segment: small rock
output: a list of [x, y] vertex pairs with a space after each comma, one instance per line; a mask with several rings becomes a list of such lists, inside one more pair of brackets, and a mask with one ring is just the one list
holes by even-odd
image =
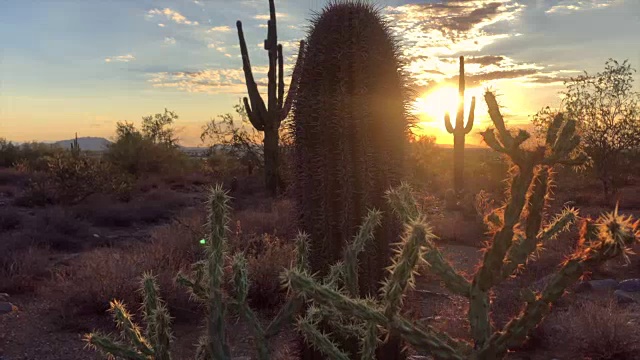
[[612, 279], [605, 279], [601, 280], [592, 280], [578, 283], [578, 284], [575, 288], [576, 293], [582, 292], [590, 290], [597, 291], [612, 291], [618, 289], [619, 284], [616, 280]]
[[98, 234], [93, 234], [93, 237], [98, 238], [100, 238], [100, 235]]
[[627, 292], [639, 292], [640, 290], [640, 279], [636, 278], [635, 279], [631, 279], [623, 280], [619, 285], [618, 289]]
[[4, 301], [4, 302], [8, 301], [9, 297], [10, 296], [6, 293], [0, 293], [0, 301]]
[[10, 313], [16, 310], [17, 308], [12, 304], [8, 302], [0, 302], [0, 315], [2, 315]]
[[638, 302], [640, 302], [640, 293], [636, 292], [628, 292], [621, 290], [615, 290], [614, 294], [616, 301], [620, 304]]

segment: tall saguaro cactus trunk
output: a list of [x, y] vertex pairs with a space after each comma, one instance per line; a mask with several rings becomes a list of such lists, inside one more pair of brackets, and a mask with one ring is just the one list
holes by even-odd
[[448, 132], [454, 135], [454, 190], [458, 196], [464, 189], [464, 159], [465, 137], [473, 128], [475, 104], [475, 97], [472, 97], [471, 105], [467, 123], [465, 127], [464, 120], [464, 99], [465, 88], [464, 65], [464, 57], [460, 55], [459, 89], [459, 99], [455, 127], [452, 126], [449, 114], [445, 113], [445, 125]]
[[237, 27], [248, 97], [243, 98], [244, 105], [249, 119], [256, 130], [264, 132], [264, 163], [266, 188], [272, 195], [276, 195], [280, 186], [279, 165], [279, 130], [282, 120], [286, 118], [290, 110], [297, 88], [298, 67], [303, 61], [304, 42], [301, 40], [299, 52], [286, 99], [284, 97], [285, 92], [283, 50], [282, 45], [277, 43], [276, 14], [274, 0], [269, 0], [270, 19], [268, 23], [267, 38], [264, 42], [264, 49], [268, 51], [269, 66], [268, 75], [267, 94], [268, 98], [266, 106], [257, 87], [252, 71], [241, 21], [236, 22]]
[[[395, 222], [384, 196], [386, 190], [399, 184], [402, 178], [405, 152], [408, 141], [408, 122], [406, 114], [406, 89], [397, 44], [377, 10], [370, 5], [359, 2], [334, 2], [329, 5], [314, 19], [307, 38], [303, 64], [300, 69], [299, 87], [293, 110], [293, 128], [295, 152], [295, 176], [294, 191], [299, 213], [299, 228], [310, 235], [311, 243], [310, 263], [312, 271], [326, 276], [330, 265], [341, 259], [345, 243], [355, 235], [362, 220], [371, 208], [381, 209], [384, 213], [382, 226], [375, 234], [375, 246], [363, 254], [358, 280], [361, 295], [376, 295], [390, 260], [389, 245], [401, 233], [401, 226]], [[387, 348], [393, 348], [384, 359], [396, 359], [400, 353], [399, 343], [391, 341]], [[303, 357], [307, 359], [323, 358], [307, 349]]]

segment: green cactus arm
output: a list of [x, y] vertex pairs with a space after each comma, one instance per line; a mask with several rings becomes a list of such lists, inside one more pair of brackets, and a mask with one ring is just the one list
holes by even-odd
[[514, 141], [513, 137], [507, 129], [505, 125], [504, 120], [500, 112], [498, 104], [495, 95], [490, 91], [486, 91], [484, 96], [487, 104], [490, 117], [493, 123], [498, 131], [498, 135], [501, 142], [506, 150], [511, 151], [515, 150], [513, 145]]
[[110, 310], [118, 328], [121, 330], [122, 337], [131, 343], [138, 352], [148, 356], [153, 355], [153, 352], [149, 345], [147, 340], [142, 335], [140, 329], [132, 320], [131, 314], [127, 310], [123, 303], [116, 300], [110, 302]]
[[386, 193], [387, 200], [393, 211], [402, 222], [407, 223], [414, 219], [416, 219], [422, 215], [419, 209], [416, 201], [412, 194], [412, 188], [407, 182], [403, 182], [397, 187], [389, 189]]
[[295, 244], [295, 267], [300, 271], [307, 271], [309, 267], [309, 235], [300, 231], [295, 238], [294, 242]]
[[436, 332], [433, 328], [419, 326], [400, 316], [396, 316], [391, 322], [390, 327], [401, 335], [401, 337], [419, 351], [429, 353], [434, 355], [436, 359], [450, 360], [462, 360], [467, 358], [463, 355], [471, 351], [469, 346], [452, 338], [445, 334]]
[[451, 124], [450, 115], [448, 112], [446, 112], [444, 122], [445, 120], [445, 127], [448, 132], [452, 134], [453, 134], [455, 130]]
[[154, 334], [151, 340], [153, 345], [154, 355], [154, 360], [171, 360], [170, 345], [172, 338], [170, 327], [171, 321], [168, 310], [164, 304], [160, 304], [154, 312], [153, 320], [152, 322], [154, 329]]
[[502, 279], [510, 276], [520, 265], [525, 263], [530, 254], [536, 249], [539, 242], [538, 234], [542, 223], [542, 217], [545, 205], [545, 200], [548, 194], [549, 186], [550, 169], [546, 167], [541, 167], [537, 172], [532, 182], [530, 194], [527, 199], [525, 226], [525, 232], [524, 236], [517, 234], [515, 235], [516, 239], [508, 250], [502, 269]]
[[414, 275], [419, 264], [422, 261], [426, 243], [431, 240], [434, 236], [430, 228], [426, 225], [422, 219], [418, 219], [407, 226], [407, 230], [396, 250], [396, 254], [389, 269], [389, 275], [383, 284], [381, 291], [382, 293], [382, 302], [385, 306], [384, 313], [387, 318], [393, 318], [399, 311], [402, 305], [404, 295], [407, 289], [414, 287], [415, 283]]
[[462, 296], [469, 297], [470, 283], [467, 279], [456, 271], [453, 267], [443, 256], [439, 249], [431, 242], [427, 244], [427, 249], [424, 254], [423, 257], [427, 264], [428, 268], [440, 276], [446, 288], [454, 293]]
[[487, 129], [486, 131], [482, 132], [481, 133], [482, 137], [486, 144], [494, 150], [498, 152], [506, 154], [507, 150], [504, 146], [497, 138], [493, 129]]
[[141, 282], [141, 289], [143, 302], [142, 303], [143, 314], [146, 321], [146, 329], [145, 333], [146, 337], [150, 339], [156, 336], [155, 331], [151, 320], [158, 306], [158, 288], [155, 279], [151, 273], [144, 273]]
[[218, 359], [225, 359], [229, 358], [229, 348], [226, 342], [226, 336], [224, 322], [226, 308], [223, 298], [222, 291], [225, 240], [228, 223], [229, 202], [229, 198], [226, 192], [220, 184], [210, 189], [210, 194], [208, 200], [208, 217], [209, 237], [207, 244], [208, 259], [207, 264], [209, 287], [207, 327], [208, 346], [213, 354]]
[[333, 307], [348, 316], [355, 317], [367, 322], [372, 322], [380, 326], [386, 327], [390, 326], [397, 331], [410, 343], [415, 346], [435, 354], [440, 354], [442, 359], [463, 359], [446, 341], [455, 341], [451, 339], [444, 340], [433, 331], [424, 331], [400, 316], [396, 316], [390, 323], [382, 311], [371, 306], [370, 302], [362, 299], [351, 299], [340, 293], [325, 286], [320, 285], [306, 274], [293, 270], [285, 270], [283, 275], [287, 282], [287, 286], [295, 292], [307, 297], [311, 297], [321, 305]]
[[476, 100], [475, 96], [473, 96], [471, 102], [470, 111], [468, 115], [468, 120], [464, 130], [465, 134], [469, 134], [471, 131], [473, 127], [474, 121], [474, 116]]
[[280, 310], [274, 319], [270, 323], [266, 329], [264, 333], [264, 338], [268, 339], [274, 336], [280, 332], [285, 325], [289, 323], [293, 320], [295, 315], [300, 312], [304, 304], [304, 300], [295, 296], [291, 296], [287, 301]]
[[278, 84], [277, 109], [278, 113], [277, 120], [279, 121], [283, 119], [279, 118], [283, 107], [284, 95], [285, 90], [284, 89], [285, 85], [284, 80], [284, 67], [283, 52], [283, 48], [281, 44], [278, 44], [277, 47], [277, 54], [276, 52], [278, 63]]
[[85, 335], [83, 340], [87, 343], [86, 346], [91, 349], [99, 351], [109, 357], [117, 357], [129, 360], [148, 360], [148, 356], [129, 348], [125, 345], [118, 342], [111, 337], [98, 332]]
[[245, 39], [243, 33], [241, 20], [236, 22], [240, 46], [243, 65], [243, 70], [245, 77], [245, 82], [249, 96], [249, 100], [245, 97], [243, 101], [250, 121], [255, 128], [260, 131], [264, 131], [265, 125], [264, 121], [267, 117], [267, 109], [263, 100], [258, 90], [252, 71]]
[[378, 335], [379, 331], [377, 325], [374, 323], [367, 323], [365, 326], [365, 331], [364, 335], [361, 339], [360, 355], [360, 359], [365, 360], [376, 360], [376, 350], [380, 342]]
[[334, 264], [330, 266], [329, 272], [323, 277], [322, 282], [323, 285], [330, 287], [334, 289], [340, 289], [344, 286], [345, 270], [345, 266], [343, 261], [339, 261]]
[[208, 295], [208, 291], [200, 284], [195, 281], [190, 280], [187, 276], [182, 273], [179, 273], [174, 281], [178, 284], [185, 287], [189, 290], [191, 298], [202, 302], [206, 302]]
[[363, 251], [368, 242], [372, 241], [375, 229], [380, 226], [382, 214], [378, 209], [371, 209], [365, 217], [363, 222], [358, 232], [351, 243], [347, 245], [344, 254], [344, 281], [350, 296], [355, 297], [359, 293], [358, 282], [358, 256]]
[[286, 98], [282, 107], [281, 112], [279, 118], [281, 120], [285, 119], [288, 115], [292, 107], [293, 101], [297, 92], [300, 76], [301, 67], [303, 66], [304, 59], [305, 41], [301, 40], [299, 45], [298, 56], [295, 63], [291, 78], [289, 87]]
[[579, 216], [578, 210], [574, 208], [565, 208], [560, 213], [556, 215], [550, 223], [542, 230], [538, 236], [540, 242], [554, 239], [561, 233], [568, 230], [577, 220]]
[[330, 335], [322, 332], [317, 328], [317, 323], [307, 317], [300, 317], [297, 323], [297, 327], [307, 342], [331, 359], [344, 360], [349, 360], [348, 355], [339, 349], [338, 345], [331, 340]]
[[548, 147], [553, 147], [557, 140], [558, 134], [562, 125], [564, 124], [564, 117], [562, 113], [559, 113], [554, 116], [554, 118], [547, 131], [545, 142]]
[[262, 325], [254, 312], [247, 304], [248, 285], [247, 265], [246, 258], [240, 253], [239, 253], [234, 256], [232, 265], [233, 273], [233, 281], [235, 296], [235, 301], [241, 315], [248, 323], [255, 337], [255, 344], [259, 359], [264, 360], [269, 360], [269, 352]]

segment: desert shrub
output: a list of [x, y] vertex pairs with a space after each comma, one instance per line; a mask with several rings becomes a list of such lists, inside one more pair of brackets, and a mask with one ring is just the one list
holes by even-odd
[[267, 233], [289, 238], [294, 235], [294, 224], [292, 220], [293, 216], [293, 205], [291, 201], [287, 199], [278, 199], [266, 204], [262, 207], [244, 209], [236, 212], [233, 218], [235, 222], [239, 222], [243, 233], [248, 235], [263, 234]]
[[35, 218], [25, 236], [25, 240], [31, 244], [37, 246], [50, 248], [54, 250], [65, 251], [75, 251], [83, 248], [91, 237], [88, 224], [77, 217], [73, 212], [55, 207], [45, 210]]
[[[165, 134], [166, 130], [161, 129], [154, 125], [151, 128], [157, 127], [151, 133], [141, 132], [136, 129], [132, 123], [117, 123], [116, 136], [116, 141], [109, 145], [108, 149], [104, 156], [105, 159], [115, 166], [128, 173], [137, 176], [142, 174], [151, 173], [173, 172], [178, 171], [184, 168], [188, 161], [188, 157], [178, 149], [171, 134]], [[167, 140], [163, 140], [166, 136], [170, 136]]]
[[581, 301], [575, 303], [563, 312], [559, 312], [550, 318], [544, 329], [549, 341], [557, 345], [561, 344], [571, 353], [572, 357], [595, 360], [626, 360], [637, 359], [640, 348], [640, 335], [637, 330], [638, 325], [632, 311], [621, 307], [610, 301]]
[[263, 234], [250, 240], [245, 255], [247, 260], [250, 283], [248, 297], [252, 305], [257, 308], [271, 308], [284, 300], [286, 292], [282, 288], [279, 274], [291, 265], [294, 258], [295, 247], [293, 243], [284, 241], [278, 237], [267, 234]]
[[28, 247], [22, 249], [14, 250], [4, 249], [0, 258], [0, 292], [4, 292], [12, 294], [18, 294], [31, 292], [37, 289], [37, 285], [39, 281], [48, 276], [49, 250], [35, 247]]
[[195, 305], [189, 302], [188, 295], [183, 289], [178, 289], [174, 281], [175, 275], [178, 271], [186, 269], [194, 262], [201, 258], [202, 246], [198, 243], [203, 234], [196, 231], [203, 228], [204, 218], [196, 213], [186, 213], [177, 217], [175, 221], [151, 231], [151, 242], [134, 244], [121, 248], [100, 248], [84, 253], [70, 267], [59, 269], [56, 273], [57, 281], [52, 290], [66, 313], [70, 316], [77, 315], [103, 313], [109, 306], [109, 299], [125, 299], [132, 302], [138, 300], [136, 291], [140, 274], [150, 270], [157, 275], [157, 279], [172, 307], [187, 308]]

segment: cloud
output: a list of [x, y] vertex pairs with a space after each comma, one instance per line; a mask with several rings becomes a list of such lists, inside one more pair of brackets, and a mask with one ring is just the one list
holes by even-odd
[[207, 32], [230, 32], [231, 30], [232, 29], [228, 26], [224, 25], [225, 26], [218, 26], [210, 28]]
[[[268, 14], [265, 15], [263, 14], [259, 15], [254, 16], [254, 19], [261, 20], [268, 20], [270, 19], [270, 15]], [[276, 12], [276, 18], [279, 19], [288, 17], [288, 15], [289, 14]]]
[[167, 19], [172, 21], [178, 24], [192, 25], [196, 25], [200, 24], [196, 21], [189, 20], [184, 16], [178, 12], [169, 8], [165, 8], [161, 10], [156, 8], [148, 11], [146, 16], [151, 19], [157, 15], [164, 15]]
[[616, 1], [614, 0], [560, 0], [558, 4], [550, 7], [545, 13], [550, 14], [567, 14], [585, 10], [598, 9], [608, 7], [612, 5]]
[[129, 62], [135, 60], [135, 58], [133, 55], [129, 54], [126, 55], [114, 56], [113, 56], [105, 58], [105, 62], [109, 63], [110, 62]]
[[482, 66], [486, 66], [494, 64], [496, 65], [500, 63], [505, 58], [502, 56], [497, 56], [488, 55], [484, 56], [481, 56], [465, 59], [465, 63], [468, 64], [479, 64]]
[[175, 45], [176, 43], [176, 39], [172, 37], [165, 37], [164, 42], [167, 45]]
[[[160, 88], [173, 88], [182, 91], [194, 93], [243, 93], [246, 91], [244, 74], [241, 69], [219, 69], [206, 69], [199, 71], [162, 72], [151, 74], [149, 81], [153, 87]], [[253, 71], [256, 78], [256, 82], [259, 84], [266, 82], [266, 73], [269, 67], [254, 67]]]

